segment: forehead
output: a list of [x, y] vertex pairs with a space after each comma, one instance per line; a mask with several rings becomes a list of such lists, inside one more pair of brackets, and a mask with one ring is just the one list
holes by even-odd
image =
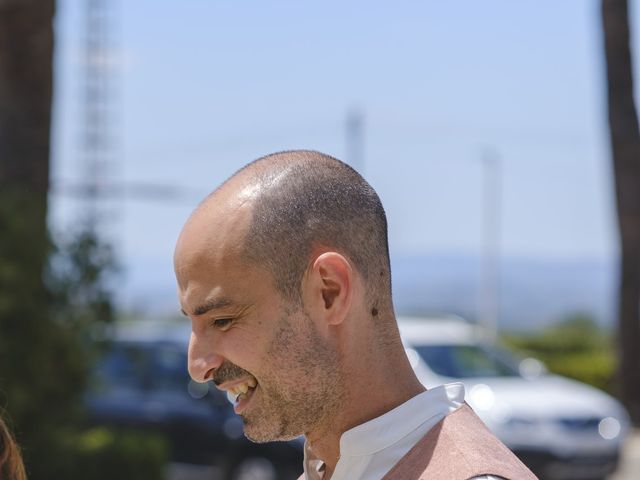
[[178, 239], [174, 255], [174, 266], [179, 288], [184, 288], [189, 280], [204, 275], [210, 275], [216, 272], [229, 274], [228, 270], [240, 268], [243, 264], [243, 248], [246, 235], [249, 228], [252, 216], [252, 202], [237, 196], [222, 195], [207, 201], [196, 210], [187, 221]]

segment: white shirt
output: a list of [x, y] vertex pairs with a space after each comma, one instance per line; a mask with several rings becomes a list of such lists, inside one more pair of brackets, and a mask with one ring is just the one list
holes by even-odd
[[[458, 382], [434, 388], [419, 394], [399, 406], [380, 416], [344, 432], [340, 439], [340, 456], [331, 480], [380, 480], [432, 428], [448, 414], [459, 408], [464, 403], [464, 386]], [[321, 480], [324, 474], [322, 461], [315, 457], [305, 442], [304, 453], [304, 471], [306, 480]], [[500, 480], [496, 477], [484, 475], [475, 480]]]

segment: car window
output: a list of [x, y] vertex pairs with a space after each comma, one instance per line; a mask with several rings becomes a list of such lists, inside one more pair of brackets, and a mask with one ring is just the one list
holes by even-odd
[[149, 351], [132, 345], [122, 344], [113, 344], [98, 363], [95, 374], [94, 388], [101, 391], [109, 391], [115, 388], [122, 389], [126, 389], [141, 390], [147, 387], [148, 379]]
[[140, 393], [145, 392], [149, 394], [158, 393], [190, 397], [194, 399], [200, 399], [207, 396], [217, 405], [228, 406], [227, 395], [208, 384], [198, 384], [190, 379], [187, 367], [187, 353], [185, 347], [169, 342], [151, 342], [147, 343], [127, 342], [114, 342], [107, 346], [102, 357], [96, 366], [91, 381], [91, 392], [98, 393], [135, 392]]
[[168, 344], [166, 345], [157, 345], [154, 350], [153, 364], [152, 368], [153, 374], [153, 388], [156, 390], [167, 391], [182, 392], [186, 395], [190, 379], [187, 368], [187, 355], [185, 349], [180, 349], [173, 345]]
[[517, 367], [502, 353], [483, 346], [471, 345], [421, 345], [413, 347], [436, 375], [458, 378], [490, 377], [501, 376], [520, 376]]

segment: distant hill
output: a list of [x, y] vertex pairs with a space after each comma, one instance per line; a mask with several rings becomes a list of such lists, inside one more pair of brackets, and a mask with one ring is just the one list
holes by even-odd
[[[542, 327], [576, 312], [591, 314], [601, 326], [609, 327], [614, 324], [616, 287], [616, 270], [613, 261], [567, 261], [511, 258], [504, 258], [500, 260], [499, 305], [499, 322], [501, 327], [510, 330], [528, 330]], [[396, 256], [392, 261], [392, 273], [395, 304], [397, 313], [451, 312], [473, 319], [477, 318], [480, 287], [480, 258], [475, 256], [446, 254], [429, 256]]]
[[[614, 324], [616, 273], [613, 261], [566, 261], [531, 259], [503, 258], [500, 262], [499, 319], [501, 328], [509, 330], [530, 330], [542, 327], [576, 312], [591, 314], [600, 325], [607, 327]], [[392, 255], [392, 275], [395, 306], [398, 313], [424, 313], [443, 312], [456, 313], [470, 319], [476, 319], [480, 287], [480, 258], [476, 256], [453, 254], [414, 256]], [[173, 275], [170, 264], [160, 265], [151, 261], [142, 264], [138, 258], [139, 270], [129, 272], [119, 285], [118, 296], [122, 308], [139, 316], [155, 317], [178, 314], [179, 309]]]

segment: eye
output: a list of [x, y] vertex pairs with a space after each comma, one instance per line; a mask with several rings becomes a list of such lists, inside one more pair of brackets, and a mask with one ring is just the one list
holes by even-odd
[[212, 321], [212, 325], [216, 328], [223, 331], [227, 329], [232, 325], [233, 319], [231, 318], [217, 318]]

